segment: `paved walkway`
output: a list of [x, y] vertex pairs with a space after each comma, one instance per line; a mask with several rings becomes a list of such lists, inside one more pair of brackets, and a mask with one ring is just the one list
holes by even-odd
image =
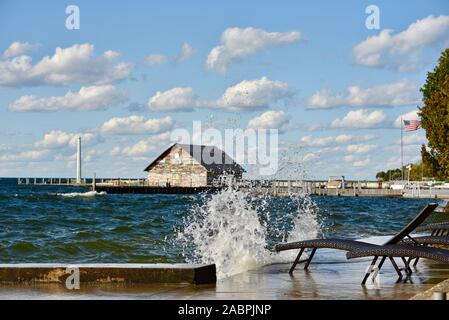
[[216, 286], [204, 285], [152, 285], [127, 287], [122, 285], [115, 285], [87, 286], [75, 291], [69, 291], [59, 284], [36, 285], [4, 285], [0, 286], [0, 299], [408, 299], [431, 288], [436, 284], [449, 277], [449, 266], [436, 264], [425, 261], [420, 262], [416, 271], [411, 280], [404, 283], [396, 283], [397, 275], [387, 262], [381, 273], [379, 286], [361, 287], [360, 282], [369, 261], [365, 259], [347, 262], [342, 252], [319, 250], [308, 272], [303, 270], [300, 265], [292, 277], [288, 275], [289, 264], [270, 265], [258, 270], [250, 271], [219, 281]]

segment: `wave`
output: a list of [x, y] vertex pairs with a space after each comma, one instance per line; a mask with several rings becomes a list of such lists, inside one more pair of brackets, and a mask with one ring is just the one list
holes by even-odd
[[[284, 239], [290, 241], [297, 241], [309, 238], [315, 238], [320, 231], [320, 224], [317, 218], [317, 208], [308, 195], [301, 195], [293, 197], [290, 206], [295, 206], [291, 213], [286, 213], [276, 217], [265, 206], [269, 201], [229, 186], [206, 199], [204, 204], [194, 207], [184, 222], [182, 229], [177, 231], [177, 239], [183, 248], [184, 258], [190, 263], [215, 263], [217, 270], [217, 278], [222, 279], [240, 273], [256, 269], [268, 264], [280, 262], [291, 262], [294, 258], [297, 252], [284, 252], [277, 254], [270, 250], [269, 234], [283, 235]], [[276, 219], [281, 221], [273, 227], [273, 223]]]
[[57, 193], [56, 195], [69, 198], [84, 197], [89, 197], [102, 196], [107, 194], [106, 192], [102, 191], [103, 192], [91, 191], [90, 191], [82, 193], [82, 192], [63, 193]]

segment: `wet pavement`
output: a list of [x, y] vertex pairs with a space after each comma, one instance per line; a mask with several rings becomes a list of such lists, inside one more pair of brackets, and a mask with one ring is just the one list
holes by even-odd
[[142, 286], [138, 285], [129, 286], [121, 285], [82, 285], [80, 290], [68, 290], [61, 284], [9, 285], [0, 285], [0, 299], [316, 299], [409, 299], [415, 295], [431, 288], [438, 283], [449, 278], [449, 266], [432, 263], [428, 261], [420, 261], [412, 277], [399, 282], [396, 273], [390, 264], [386, 262], [376, 284], [370, 283], [365, 287], [360, 284], [365, 271], [370, 263], [369, 259], [346, 260], [343, 252], [322, 249], [317, 251], [315, 258], [308, 271], [303, 270], [299, 264], [293, 276], [288, 275], [289, 264], [273, 264], [260, 269], [246, 272], [218, 281], [216, 285], [160, 284]]

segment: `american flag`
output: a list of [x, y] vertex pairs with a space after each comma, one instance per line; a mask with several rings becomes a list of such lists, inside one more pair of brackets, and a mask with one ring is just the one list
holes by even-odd
[[408, 131], [415, 131], [419, 128], [420, 124], [420, 121], [418, 120], [403, 120], [406, 133]]

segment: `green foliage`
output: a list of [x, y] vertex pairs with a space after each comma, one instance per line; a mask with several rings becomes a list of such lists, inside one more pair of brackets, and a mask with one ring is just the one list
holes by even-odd
[[376, 174], [376, 178], [379, 180], [386, 181], [401, 180], [402, 174], [400, 168], [395, 169], [389, 170], [385, 172], [383, 171], [379, 172]]
[[449, 179], [449, 47], [442, 54], [437, 65], [433, 71], [428, 73], [426, 82], [421, 89], [423, 96], [423, 106], [419, 108], [419, 115], [421, 118], [421, 126], [425, 129], [428, 142], [429, 151], [424, 147], [421, 151], [423, 163], [429, 169], [431, 174], [440, 179]]
[[421, 150], [422, 163], [424, 167], [424, 176], [429, 177], [434, 177], [440, 179], [441, 177], [440, 171], [440, 167], [437, 161], [435, 156], [428, 152], [425, 146], [426, 145], [422, 145]]
[[[425, 164], [421, 162], [416, 164], [411, 164], [410, 177], [410, 181], [414, 181], [429, 180], [436, 177], [432, 174], [432, 168]], [[395, 169], [392, 169], [385, 172], [383, 171], [377, 173], [376, 176], [377, 180], [388, 181], [401, 180], [402, 175], [400, 167]], [[408, 180], [408, 170], [404, 165], [404, 180]]]

